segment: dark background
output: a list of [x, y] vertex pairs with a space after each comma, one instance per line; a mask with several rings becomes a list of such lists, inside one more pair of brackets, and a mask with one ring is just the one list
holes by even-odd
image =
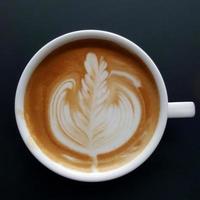
[[[145, 0], [90, 0], [78, 1], [72, 0], [52, 1], [20, 0], [16, 1], [6, 0], [0, 0], [0, 84], [1, 88], [0, 105], [0, 123], [1, 127], [0, 140], [0, 199], [56, 199], [104, 199], [167, 199], [193, 200], [200, 199], [200, 124], [199, 111], [200, 85], [200, 1], [196, 0]], [[85, 183], [77, 182], [58, 176], [41, 165], [30, 153], [23, 143], [16, 126], [14, 115], [14, 97], [17, 83], [22, 72], [27, 63], [36, 51], [49, 41], [62, 34], [81, 29], [99, 29], [114, 32], [125, 36], [143, 48], [155, 62], [162, 74], [166, 84], [170, 101], [180, 101], [191, 100], [196, 103], [196, 117], [191, 119], [169, 119], [164, 136], [159, 146], [154, 153], [143, 165], [133, 172], [116, 180], [100, 183]]]

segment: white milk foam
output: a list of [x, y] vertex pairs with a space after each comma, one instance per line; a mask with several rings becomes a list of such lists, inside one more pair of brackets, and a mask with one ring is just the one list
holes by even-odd
[[[141, 118], [141, 106], [139, 98], [131, 89], [124, 84], [116, 81], [116, 80], [110, 78], [115, 77], [126, 79], [136, 88], [141, 87], [141, 81], [135, 76], [123, 71], [114, 70], [108, 72], [107, 67], [107, 63], [102, 56], [99, 61], [94, 53], [88, 53], [85, 58], [84, 65], [86, 72], [84, 77], [81, 81], [81, 87], [77, 95], [76, 101], [79, 106], [75, 110], [70, 104], [67, 98], [71, 89], [77, 85], [76, 81], [71, 78], [65, 80], [58, 85], [53, 92], [50, 99], [49, 110], [49, 120], [51, 129], [54, 136], [60, 143], [77, 152], [84, 153], [89, 155], [95, 157], [99, 154], [107, 153], [125, 144], [135, 133], [139, 125]], [[114, 93], [118, 103], [110, 101], [111, 93]], [[116, 89], [115, 91], [111, 91], [108, 84], [109, 79], [110, 80], [109, 84], [114, 85]]]

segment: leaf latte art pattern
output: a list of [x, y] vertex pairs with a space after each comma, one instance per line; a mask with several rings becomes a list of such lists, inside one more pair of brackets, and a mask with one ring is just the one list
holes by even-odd
[[[84, 63], [85, 73], [84, 77], [80, 81], [79, 88], [77, 82], [73, 76], [67, 78], [57, 85], [53, 91], [50, 99], [49, 110], [49, 117], [50, 127], [53, 135], [60, 143], [77, 152], [83, 153], [95, 158], [99, 154], [110, 152], [118, 148], [127, 142], [135, 133], [140, 123], [142, 110], [140, 100], [136, 92], [137, 88], [141, 87], [141, 83], [139, 79], [128, 72], [117, 70], [108, 71], [108, 64], [102, 56], [99, 60], [94, 53], [87, 53]], [[77, 106], [71, 105], [68, 97], [73, 94], [69, 92], [76, 88], [76, 93], [74, 99]], [[131, 89], [133, 86], [135, 90]]]

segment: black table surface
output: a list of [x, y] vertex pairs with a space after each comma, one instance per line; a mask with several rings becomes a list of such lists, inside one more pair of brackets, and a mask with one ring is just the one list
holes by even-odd
[[[71, 0], [49, 1], [20, 0], [16, 1], [6, 0], [0, 0], [0, 77], [1, 92], [0, 103], [1, 107], [0, 122], [1, 127], [0, 142], [0, 199], [53, 199], [57, 198], [68, 199], [165, 199], [195, 200], [200, 198], [200, 124], [199, 111], [200, 87], [200, 1], [196, 0], [156, 0], [152, 1], [138, 0], [90, 0], [79, 1]], [[157, 65], [165, 80], [170, 101], [194, 101], [196, 105], [196, 117], [189, 119], [169, 119], [165, 133], [159, 146], [150, 158], [141, 166], [131, 173], [121, 178], [112, 181], [99, 183], [83, 183], [70, 180], [57, 175], [47, 169], [34, 158], [23, 143], [17, 128], [14, 115], [14, 99], [17, 83], [22, 72], [27, 63], [36, 51], [49, 41], [62, 34], [81, 29], [97, 29], [111, 31], [122, 35], [133, 41], [145, 50]]]

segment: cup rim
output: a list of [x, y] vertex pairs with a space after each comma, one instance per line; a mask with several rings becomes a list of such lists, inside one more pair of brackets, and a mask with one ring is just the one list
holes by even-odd
[[[31, 59], [26, 66], [19, 80], [16, 91], [15, 100], [15, 115], [18, 128], [21, 136], [24, 142], [30, 151], [38, 161], [52, 171], [64, 177], [79, 181], [90, 182], [96, 182], [105, 181], [117, 178], [122, 176], [134, 170], [149, 158], [158, 145], [163, 135], [165, 128], [167, 120], [167, 115], [168, 99], [166, 87], [162, 77], [157, 67], [150, 57], [137, 45], [133, 42], [117, 34], [106, 31], [96, 30], [81, 30], [68, 33], [60, 36], [52, 40], [42, 47]], [[83, 39], [99, 39], [108, 40], [113, 42], [125, 48], [139, 56], [147, 66], [154, 78], [159, 91], [160, 101], [160, 112], [158, 122], [153, 136], [149, 142], [139, 155], [138, 155], [132, 160], [126, 164], [118, 168], [103, 172], [83, 172], [76, 170], [68, 168], [62, 165], [57, 163], [49, 158], [39, 147], [34, 141], [28, 129], [24, 116], [24, 98], [28, 82], [33, 72], [37, 67], [40, 62], [49, 54], [56, 49], [72, 41], [80, 40]]]

